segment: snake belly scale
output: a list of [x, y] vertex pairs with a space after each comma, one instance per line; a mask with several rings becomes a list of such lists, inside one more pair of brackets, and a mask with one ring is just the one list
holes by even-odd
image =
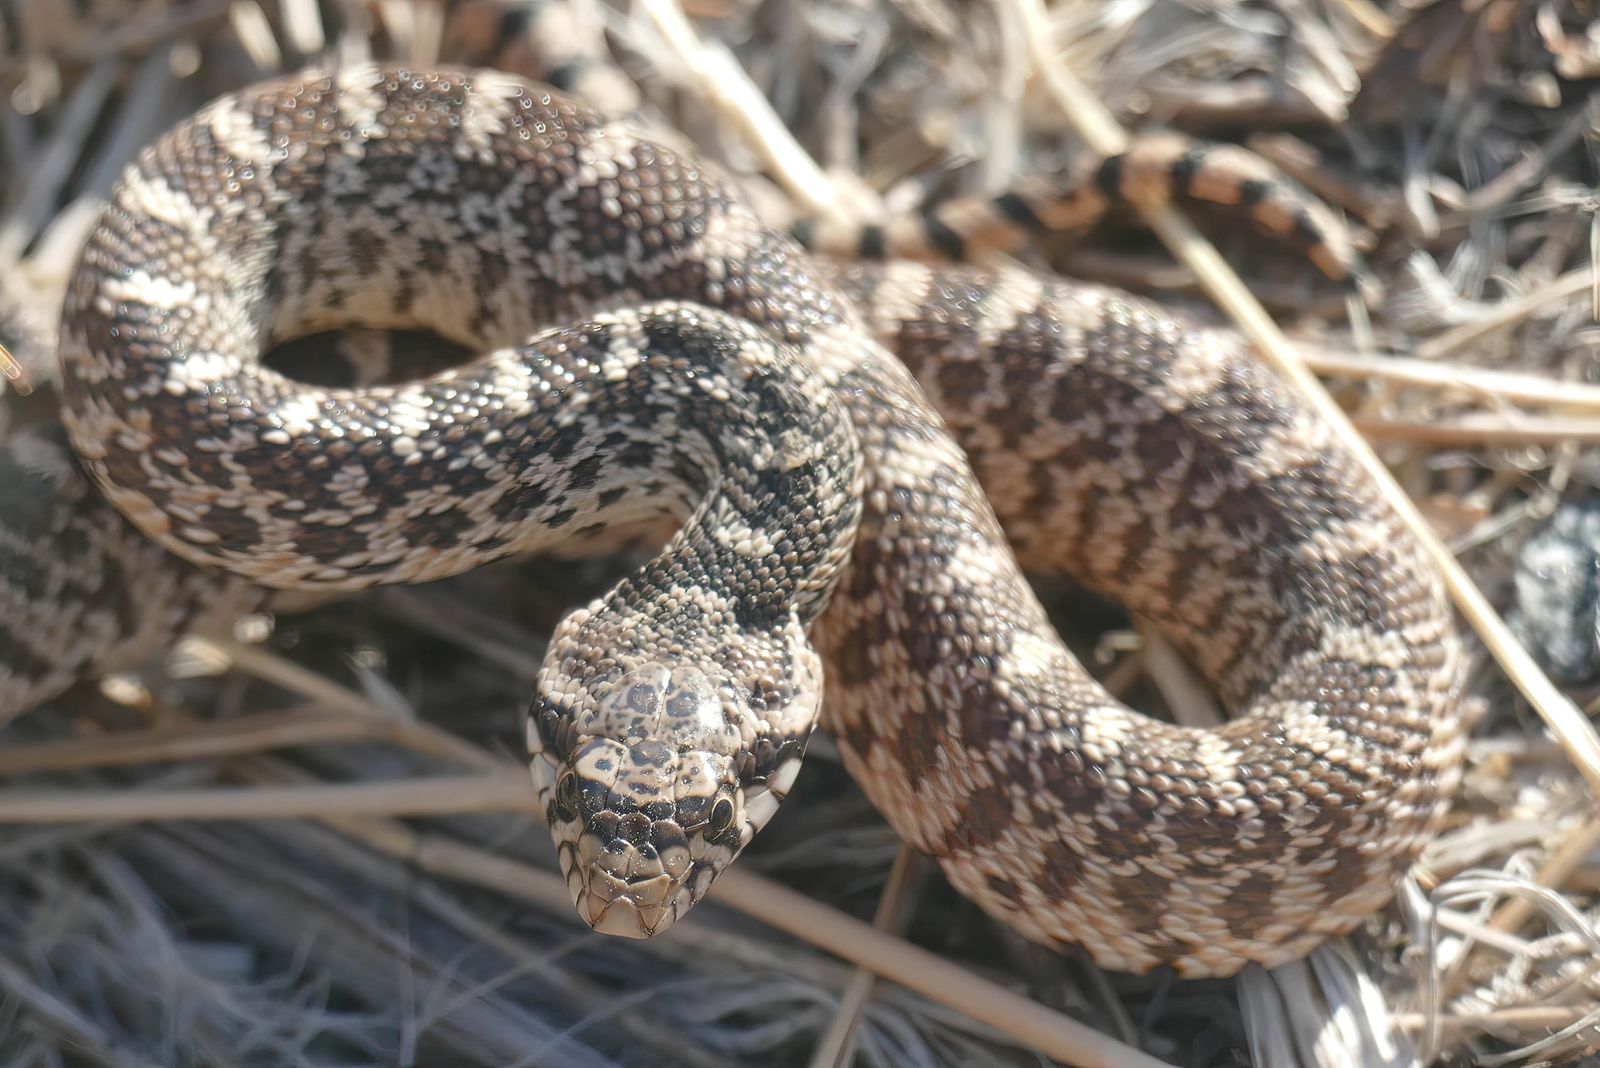
[[[829, 266], [766, 227], [711, 170], [544, 90], [501, 75], [364, 67], [264, 84], [223, 98], [166, 136], [126, 172], [72, 279], [63, 318], [64, 420], [85, 469], [131, 523], [181, 558], [270, 587], [341, 589], [426, 580], [667, 511], [687, 518], [659, 558], [556, 629], [528, 718], [532, 770], [578, 910], [599, 930], [642, 937], [664, 929], [696, 901], [774, 810], [793, 780], [818, 703], [851, 771], [906, 840], [938, 857], [958, 889], [1032, 939], [1082, 945], [1106, 967], [1213, 975], [1294, 958], [1373, 911], [1438, 823], [1460, 773], [1462, 660], [1447, 604], [1418, 547], [1325, 428], [1239, 346], [1128, 297], [1017, 270]], [[1119, 705], [1069, 656], [1025, 581], [1022, 566], [1065, 570], [1154, 620], [1203, 668], [1238, 718], [1213, 731], [1161, 724]], [[430, 330], [489, 355], [426, 381], [368, 391], [317, 391], [262, 371], [258, 354], [276, 339], [350, 324]]]

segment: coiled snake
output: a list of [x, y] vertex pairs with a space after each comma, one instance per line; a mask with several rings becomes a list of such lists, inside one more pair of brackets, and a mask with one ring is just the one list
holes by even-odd
[[[579, 913], [600, 931], [644, 937], [682, 916], [771, 815], [792, 783], [820, 703], [849, 768], [905, 840], [938, 858], [959, 890], [1032, 939], [1083, 945], [1105, 967], [1212, 975], [1292, 959], [1377, 908], [1437, 823], [1459, 776], [1461, 656], [1440, 587], [1407, 532], [1325, 428], [1236, 345], [1123, 295], [1010, 269], [827, 266], [768, 228], [707, 168], [543, 90], [502, 75], [361, 68], [265, 84], [221, 99], [166, 136], [126, 171], [72, 278], [63, 316], [64, 420], [85, 470], [140, 532], [207, 571], [156, 562], [144, 540], [99, 518], [43, 435], [13, 443], [0, 474], [41, 494], [0, 541], [7, 609], [0, 635], [0, 712], [14, 713], [94, 665], [58, 653], [41, 621], [106, 584], [124, 591], [102, 636], [82, 608], [76, 625], [104, 647], [183, 625], [231, 572], [261, 586], [344, 590], [439, 577], [666, 511], [688, 518], [660, 557], [557, 628], [528, 717], [531, 767]], [[1161, 724], [1117, 704], [1065, 650], [1024, 578], [1022, 568], [1066, 571], [1158, 623], [1207, 675], [1238, 718], [1213, 731]], [[277, 339], [348, 324], [428, 329], [490, 355], [420, 382], [363, 391], [304, 387], [258, 367], [258, 355]]]

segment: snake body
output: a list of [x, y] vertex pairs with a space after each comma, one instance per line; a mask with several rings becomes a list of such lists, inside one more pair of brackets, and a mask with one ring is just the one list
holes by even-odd
[[[268, 83], [220, 99], [147, 150], [123, 177], [73, 276], [63, 314], [64, 420], [85, 471], [132, 525], [179, 558], [266, 587], [342, 590], [438, 577], [668, 510], [687, 519], [660, 557], [556, 629], [528, 717], [530, 764], [579, 913], [599, 930], [640, 937], [662, 931], [695, 902], [774, 811], [792, 783], [819, 703], [850, 770], [901, 835], [939, 860], [962, 893], [1034, 940], [1082, 945], [1105, 967], [1217, 975], [1291, 959], [1379, 907], [1440, 818], [1460, 773], [1462, 661], [1446, 601], [1418, 546], [1326, 428], [1237, 345], [1124, 295], [1008, 269], [829, 266], [770, 229], [709, 169], [541, 88], [498, 74], [361, 68]], [[1067, 571], [1160, 624], [1239, 716], [1219, 729], [1183, 728], [1145, 718], [1113, 700], [1061, 645], [1021, 567]], [[275, 339], [348, 324], [427, 329], [489, 355], [421, 382], [373, 390], [321, 391], [262, 371], [257, 358]], [[14, 707], [42, 694], [9, 616], [0, 631], [0, 698]], [[40, 593], [11, 574], [18, 553], [1, 557], [9, 597]], [[16, 477], [42, 481], [49, 464], [22, 458]]]

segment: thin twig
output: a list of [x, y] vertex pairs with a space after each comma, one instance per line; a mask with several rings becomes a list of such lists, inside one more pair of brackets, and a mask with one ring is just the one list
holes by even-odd
[[315, 0], [281, 0], [278, 5], [286, 36], [291, 47], [302, 56], [311, 56], [320, 52], [326, 45], [326, 38], [321, 15]]
[[1572, 271], [1529, 293], [1493, 306], [1488, 314], [1417, 345], [1417, 357], [1427, 360], [1440, 359], [1468, 346], [1497, 331], [1506, 329], [1530, 317], [1543, 308], [1570, 298], [1595, 285], [1596, 276], [1592, 265]]
[[1153, 625], [1142, 619], [1135, 621], [1144, 646], [1144, 665], [1147, 675], [1154, 684], [1176, 721], [1185, 725], [1199, 727], [1213, 727], [1225, 722], [1221, 709], [1214, 695], [1194, 669]]
[[0, 749], [0, 776], [209, 759], [284, 748], [343, 742], [394, 740], [394, 726], [375, 719], [320, 709], [253, 715], [200, 725], [120, 732], [107, 735], [11, 744]]
[[1600, 419], [1592, 417], [1543, 416], [1506, 412], [1494, 414], [1485, 413], [1448, 420], [1385, 418], [1358, 415], [1354, 419], [1355, 426], [1372, 442], [1408, 442], [1433, 446], [1512, 447], [1536, 444], [1551, 445], [1566, 442], [1578, 445], [1600, 444]]
[[1312, 370], [1326, 377], [1369, 379], [1442, 391], [1460, 390], [1485, 400], [1547, 407], [1563, 411], [1600, 413], [1600, 384], [1562, 380], [1547, 376], [1390, 355], [1368, 355], [1323, 351], [1312, 348], [1301, 348], [1304, 361]]
[[[1471, 1013], [1461, 1013], [1439, 1016], [1437, 1022], [1441, 1028], [1502, 1033], [1508, 1030], [1542, 1035], [1569, 1025], [1587, 1016], [1593, 1010], [1582, 1006], [1526, 1006]], [[1401, 1013], [1394, 1017], [1396, 1024], [1407, 1031], [1421, 1031], [1427, 1024], [1427, 1016], [1421, 1013]]]
[[215, 639], [190, 639], [245, 672], [294, 692], [312, 701], [388, 724], [394, 740], [418, 752], [485, 770], [495, 767], [499, 763], [491, 759], [487, 765], [483, 751], [452, 734], [432, 729], [343, 687], [310, 670], [275, 655], [266, 649], [229, 640]]
[[11, 384], [10, 389], [20, 396], [27, 396], [33, 392], [33, 386], [29, 381], [21, 364], [4, 345], [0, 343], [0, 376]]
[[120, 824], [161, 821], [260, 819], [311, 819], [335, 816], [406, 816], [518, 811], [543, 813], [526, 773], [507, 772], [386, 781], [275, 787], [194, 789], [140, 791], [136, 789], [9, 791], [0, 796], [0, 824], [52, 824], [89, 822]]
[[229, 20], [235, 38], [257, 68], [264, 74], [276, 73], [284, 69], [284, 57], [265, 12], [255, 0], [236, 0], [229, 7]]

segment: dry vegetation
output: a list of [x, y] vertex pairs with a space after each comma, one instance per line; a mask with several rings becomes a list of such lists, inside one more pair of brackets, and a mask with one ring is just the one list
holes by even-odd
[[[20, 1065], [458, 1065], [833, 1064], [899, 1065], [1090, 1063], [1217, 1065], [1570, 1063], [1600, 1038], [1600, 824], [1587, 783], [1600, 782], [1600, 743], [1580, 710], [1600, 687], [1568, 679], [1559, 693], [1505, 633], [1489, 607], [1513, 608], [1517, 554], [1558, 505], [1600, 496], [1600, 344], [1592, 270], [1600, 50], [1588, 3], [1514, 0], [1150, 0], [963, 3], [952, 0], [637, 0], [631, 5], [578, 4], [642, 94], [644, 117], [673, 128], [741, 176], [771, 212], [897, 212], [958, 192], [1001, 189], [1013, 174], [1065, 171], [1133, 128], [1163, 125], [1251, 144], [1344, 211], [1362, 235], [1381, 289], [1361, 307], [1252, 233], [1199, 216], [1224, 255], [1218, 262], [1171, 216], [1150, 220], [1180, 258], [1133, 224], [1035, 253], [1060, 272], [1130, 286], [1247, 332], [1269, 353], [1282, 351], [1277, 329], [1227, 283], [1231, 263], [1463, 566], [1456, 594], [1487, 650], [1473, 684], [1479, 722], [1464, 796], [1414, 885], [1359, 937], [1291, 968], [1205, 984], [1114, 975], [1022, 942], [988, 920], [898, 846], [819, 737], [795, 799], [689, 922], [649, 944], [595, 938], [576, 924], [520, 768], [522, 713], [548, 631], [568, 606], [597, 594], [629, 561], [522, 565], [270, 620], [246, 619], [229, 639], [188, 641], [152, 674], [84, 688], [6, 728], [0, 758], [0, 1063]], [[45, 322], [97, 202], [132, 151], [213, 94], [319, 58], [472, 59], [503, 0], [447, 7], [421, 0], [1, 0], [0, 258], [9, 291]], [[1183, 705], [1192, 681], [1156, 637], [1051, 582], [1064, 632], [1112, 686], [1142, 706]], [[25, 314], [3, 336], [36, 380], [43, 373]]]

